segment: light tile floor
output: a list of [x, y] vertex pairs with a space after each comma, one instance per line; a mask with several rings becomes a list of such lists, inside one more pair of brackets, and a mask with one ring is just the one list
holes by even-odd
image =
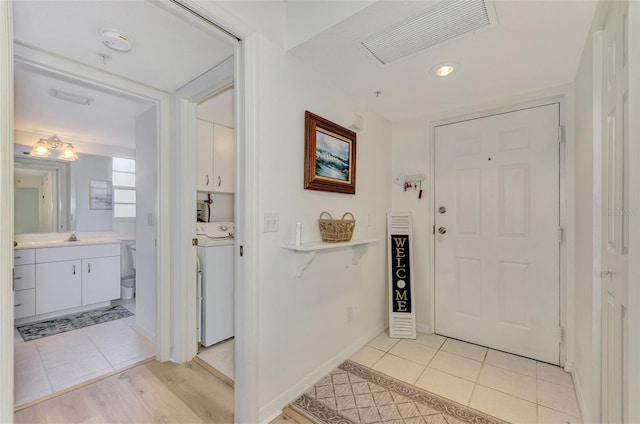
[[204, 349], [199, 352], [198, 356], [214, 368], [225, 375], [233, 381], [234, 381], [235, 351], [235, 347], [234, 338], [221, 342], [213, 346]]
[[[72, 386], [126, 367], [135, 363], [154, 356], [156, 347], [147, 339], [135, 330], [135, 315], [126, 318], [71, 331], [31, 341], [25, 342], [16, 329], [14, 335], [14, 405], [18, 406]], [[135, 307], [130, 302], [124, 306], [130, 309]]]
[[418, 334], [417, 340], [404, 340], [392, 339], [384, 332], [355, 354], [351, 360], [405, 382], [510, 422], [516, 423], [551, 424], [582, 423], [571, 376], [559, 367], [437, 335]]

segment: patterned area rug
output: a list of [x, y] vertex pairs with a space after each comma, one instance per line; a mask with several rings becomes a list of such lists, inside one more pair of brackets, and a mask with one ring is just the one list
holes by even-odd
[[17, 326], [17, 330], [21, 335], [24, 341], [30, 341], [57, 334], [106, 322], [128, 317], [134, 314], [122, 306], [118, 305], [65, 316], [40, 322]]
[[348, 424], [371, 424], [375, 423], [412, 424], [460, 424], [464, 423], [485, 424], [505, 424], [506, 422], [426, 391], [420, 389], [353, 362], [346, 361], [288, 406], [292, 410], [315, 423]]

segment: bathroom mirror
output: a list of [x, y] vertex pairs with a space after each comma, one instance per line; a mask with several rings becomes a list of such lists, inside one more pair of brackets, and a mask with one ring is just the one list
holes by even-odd
[[77, 161], [68, 162], [50, 158], [41, 158], [29, 156], [30, 146], [15, 145], [14, 176], [14, 234], [79, 231], [111, 231], [113, 224], [113, 210], [92, 210], [90, 206], [90, 180], [112, 181], [112, 157], [82, 153]]
[[14, 163], [14, 234], [49, 232], [65, 232], [70, 230], [69, 215], [71, 209], [69, 191], [69, 164], [62, 161], [43, 158], [22, 157], [22, 152], [17, 152]]

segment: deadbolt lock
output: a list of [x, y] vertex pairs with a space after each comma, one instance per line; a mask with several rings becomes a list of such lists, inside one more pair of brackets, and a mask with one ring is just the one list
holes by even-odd
[[438, 230], [439, 234], [445, 234], [447, 230], [446, 229], [445, 227], [439, 227]]
[[446, 212], [446, 208], [444, 206], [440, 206], [442, 207], [439, 207], [438, 211], [440, 212], [438, 213], [444, 214]]

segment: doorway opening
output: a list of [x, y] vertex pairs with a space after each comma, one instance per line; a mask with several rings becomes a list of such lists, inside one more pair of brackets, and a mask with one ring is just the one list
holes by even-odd
[[197, 146], [196, 170], [197, 206], [196, 228], [198, 269], [198, 340], [199, 344], [198, 357], [211, 371], [226, 383], [233, 386], [235, 375], [235, 303], [234, 276], [235, 262], [234, 258], [235, 244], [235, 138], [235, 91], [232, 84], [215, 91], [211, 96], [197, 104], [196, 134]]
[[[41, 74], [51, 73], [58, 84], [73, 86], [70, 92], [95, 89], [94, 100], [86, 109], [97, 106], [100, 94], [133, 99], [147, 106], [147, 110], [137, 110], [133, 107], [111, 104], [111, 113], [118, 111], [130, 113], [123, 119], [113, 119], [103, 130], [114, 129], [123, 122], [128, 124], [135, 140], [145, 140], [132, 146], [117, 145], [123, 140], [122, 134], [91, 133], [92, 128], [81, 127], [85, 121], [51, 123], [22, 120], [16, 107], [16, 145], [23, 134], [28, 139], [30, 131], [59, 135], [73, 141], [78, 149], [78, 164], [98, 161], [94, 156], [103, 156], [111, 159], [110, 172], [85, 183], [78, 183], [70, 176], [68, 190], [75, 198], [74, 210], [69, 205], [69, 219], [63, 230], [75, 231], [82, 241], [83, 233], [107, 232], [128, 234], [129, 238], [120, 236], [122, 264], [117, 265], [124, 277], [135, 274], [135, 314], [140, 318], [142, 302], [146, 305], [149, 319], [145, 325], [139, 325], [137, 318], [135, 329], [151, 340], [151, 354], [162, 360], [182, 360], [170, 352], [171, 338], [169, 275], [168, 257], [172, 247], [168, 243], [175, 224], [171, 222], [173, 206], [168, 200], [179, 175], [173, 173], [171, 134], [170, 93], [174, 93], [194, 79], [214, 68], [233, 54], [235, 44], [228, 41], [227, 36], [208, 24], [172, 11], [175, 6], [143, 1], [118, 5], [127, 8], [126, 14], [112, 4], [104, 11], [94, 5], [60, 4], [43, 8], [22, 2], [14, 6], [16, 61], [32, 66]], [[92, 181], [104, 182], [111, 190], [110, 229], [83, 228], [78, 205], [91, 202]], [[108, 18], [133, 41], [133, 46], [146, 46], [150, 50], [136, 55], [134, 50], [124, 56], [101, 43], [102, 28], [96, 25], [95, 33], [88, 33], [85, 37], [67, 36], [63, 33], [86, 30], [89, 23], [99, 18], [103, 20]], [[124, 169], [113, 170], [113, 157], [135, 160], [135, 220], [115, 219], [112, 214], [119, 204], [130, 208], [134, 204], [125, 191], [130, 185], [116, 183], [115, 172], [128, 173]], [[63, 18], [65, 23], [54, 35], [40, 29], [51, 26], [36, 24], [41, 21], [51, 22]], [[163, 29], [168, 26], [184, 35], [177, 39]], [[150, 293], [145, 297], [141, 285], [142, 279], [149, 282]], [[107, 348], [116, 351], [117, 340], [104, 341]], [[109, 303], [123, 297], [126, 287], [117, 295], [110, 294]], [[56, 43], [58, 36], [75, 42]], [[182, 48], [174, 42], [189, 43], [189, 49]], [[45, 378], [53, 392], [51, 379], [45, 370]], [[88, 40], [97, 41], [97, 46], [82, 44]], [[56, 309], [55, 314], [69, 312], [68, 308]], [[102, 375], [105, 367], [88, 376]], [[25, 398], [16, 396], [16, 403], [25, 402]], [[61, 234], [52, 232], [51, 237], [59, 238]], [[43, 241], [42, 233], [33, 238]], [[131, 302], [121, 302], [123, 304], [131, 309]], [[84, 287], [80, 279], [80, 297]], [[141, 42], [146, 38], [154, 39], [148, 43]], [[100, 121], [91, 121], [97, 128]], [[16, 362], [22, 355], [15, 354]], [[114, 365], [100, 352], [110, 365]]]

